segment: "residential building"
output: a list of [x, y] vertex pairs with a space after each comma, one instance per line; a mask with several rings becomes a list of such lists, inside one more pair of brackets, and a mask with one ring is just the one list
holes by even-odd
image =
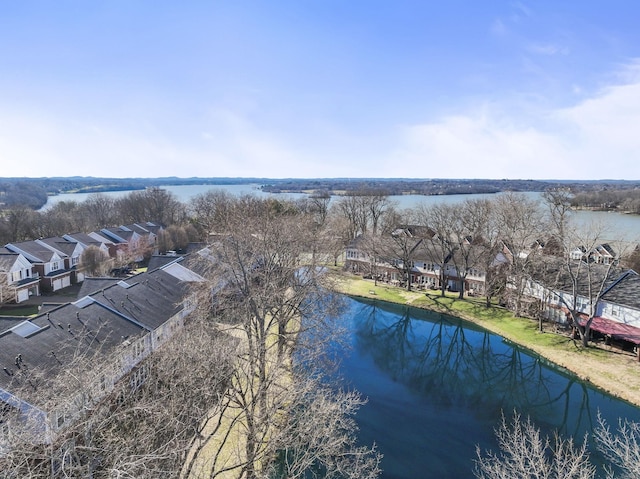
[[[184, 267], [177, 257], [175, 262], [152, 271], [114, 282], [104, 283], [88, 281], [84, 286], [93, 285], [93, 290], [85, 289], [79, 299], [18, 323], [11, 323], [0, 329], [0, 400], [7, 406], [0, 409], [0, 433], [11, 434], [12, 420], [19, 421], [22, 428], [29, 421], [39, 441], [50, 444], [58, 433], [113, 390], [116, 384], [126, 376], [130, 378], [132, 388], [145, 379], [140, 369], [142, 361], [165, 342], [181, 327], [193, 307], [189, 285], [204, 280], [200, 276]], [[61, 371], [77, 367], [79, 376], [89, 365], [93, 370], [88, 380], [61, 395], [65, 385], [58, 376]]]
[[57, 253], [64, 259], [64, 267], [71, 272], [71, 283], [74, 284], [81, 283], [84, 279], [84, 273], [82, 270], [80, 263], [81, 256], [85, 249], [84, 245], [76, 241], [71, 241], [62, 237], [52, 237], [35, 240], [37, 242]]
[[40, 285], [41, 291], [54, 292], [71, 285], [73, 272], [71, 268], [67, 268], [66, 263], [67, 255], [49, 246], [38, 240], [15, 243], [9, 243], [4, 247], [13, 252], [21, 254], [31, 263], [34, 273], [37, 273], [40, 279]]
[[39, 284], [40, 280], [38, 273], [34, 272], [32, 263], [25, 258], [22, 254], [11, 251], [5, 248], [0, 248], [0, 303], [20, 303], [26, 301], [32, 296], [40, 296], [40, 290]]

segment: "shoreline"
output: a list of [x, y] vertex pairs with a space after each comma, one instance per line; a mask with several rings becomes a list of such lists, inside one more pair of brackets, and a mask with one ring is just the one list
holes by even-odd
[[[543, 332], [537, 332], [538, 321], [526, 318], [511, 318], [509, 324], [499, 319], [494, 320], [477, 317], [464, 311], [438, 307], [436, 302], [430, 303], [425, 302], [425, 296], [430, 297], [424, 292], [408, 291], [388, 285], [374, 285], [373, 281], [367, 280], [344, 273], [334, 273], [336, 282], [335, 291], [350, 296], [401, 304], [451, 315], [483, 328], [540, 357], [555, 367], [575, 376], [580, 380], [588, 383], [604, 393], [640, 407], [640, 364], [635, 355], [603, 344], [591, 343], [589, 348], [582, 348], [579, 342], [566, 335], [554, 331], [555, 327], [550, 323], [544, 323]], [[530, 336], [534, 329], [536, 335], [531, 343], [522, 341], [518, 334], [513, 332], [513, 326], [516, 322], [522, 331], [527, 331]], [[377, 293], [377, 290], [391, 291], [398, 297], [394, 300]], [[357, 281], [366, 285], [364, 293], [361, 287], [352, 287]], [[453, 303], [461, 300], [451, 297], [447, 298]], [[466, 297], [461, 301], [469, 301]]]

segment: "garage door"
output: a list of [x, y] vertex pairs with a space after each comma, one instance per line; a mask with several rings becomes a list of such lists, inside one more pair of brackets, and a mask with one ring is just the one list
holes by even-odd
[[53, 279], [52, 287], [53, 291], [56, 291], [62, 288], [62, 279], [55, 279], [54, 281]]
[[62, 288], [67, 287], [71, 285], [71, 280], [70, 276], [65, 276], [67, 277], [62, 278]]
[[18, 291], [18, 302], [26, 301], [29, 297], [29, 294], [27, 289]]

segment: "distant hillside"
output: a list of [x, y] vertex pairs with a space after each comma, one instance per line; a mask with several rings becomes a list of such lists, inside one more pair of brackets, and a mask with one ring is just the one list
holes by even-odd
[[275, 193], [326, 192], [330, 194], [340, 194], [345, 192], [375, 190], [384, 191], [389, 195], [415, 194], [420, 195], [439, 195], [493, 193], [504, 191], [515, 191], [519, 192], [536, 191], [543, 191], [549, 188], [558, 187], [568, 188], [574, 192], [594, 191], [604, 189], [631, 189], [640, 187], [640, 181], [619, 181], [607, 180], [582, 182], [578, 181], [540, 180], [442, 179], [344, 179], [292, 179], [270, 180], [261, 187], [265, 191]]
[[640, 181], [605, 180], [587, 181], [480, 179], [398, 179], [372, 178], [278, 179], [252, 178], [203, 178], [197, 177], [185, 178], [171, 177], [149, 178], [50, 177], [52, 178], [0, 178], [0, 208], [10, 208], [20, 205], [37, 210], [47, 202], [47, 195], [54, 195], [62, 193], [93, 193], [109, 191], [136, 190], [154, 186], [159, 187], [173, 185], [208, 185], [257, 184], [266, 192], [277, 193], [292, 193], [296, 192], [338, 195], [352, 192], [381, 191], [388, 195], [438, 195], [492, 193], [504, 191], [541, 191], [553, 187], [565, 187], [575, 193], [611, 190], [620, 191], [631, 190], [640, 188]]

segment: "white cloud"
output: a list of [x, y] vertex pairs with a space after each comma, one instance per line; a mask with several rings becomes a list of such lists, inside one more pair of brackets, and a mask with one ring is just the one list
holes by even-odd
[[[640, 62], [632, 62], [614, 75], [612, 84], [587, 98], [580, 91], [581, 102], [571, 107], [545, 111], [540, 104], [525, 111], [526, 116], [509, 113], [504, 105], [492, 104], [402, 128], [394, 135], [391, 127], [357, 133], [327, 119], [327, 126], [307, 121], [304, 129], [295, 124], [277, 128], [261, 110], [212, 108], [208, 115], [189, 119], [178, 126], [141, 117], [123, 124], [117, 120], [82, 121], [72, 113], [19, 109], [0, 105], [0, 140], [1, 176], [163, 176], [320, 177], [392, 177], [578, 179], [622, 178], [640, 180], [640, 135], [636, 132], [640, 119]], [[173, 118], [168, 110], [165, 118]]]
[[392, 155], [399, 163], [424, 164], [428, 173], [420, 176], [435, 177], [566, 179], [594, 179], [611, 178], [640, 179], [640, 136], [636, 130], [640, 120], [640, 81], [637, 77], [634, 83], [614, 85], [572, 107], [550, 111], [528, 120], [528, 126], [522, 126], [522, 119], [517, 123], [511, 118], [488, 107], [475, 111], [444, 118], [439, 121], [410, 126], [403, 130], [403, 146]]
[[555, 172], [545, 171], [540, 167], [558, 148], [556, 140], [551, 136], [530, 128], [521, 129], [485, 114], [447, 117], [438, 123], [411, 126], [405, 132], [406, 148], [397, 152], [396, 156], [398, 163], [419, 164], [423, 166], [423, 174], [419, 176], [443, 178], [545, 178], [565, 176], [570, 172], [560, 166]]
[[61, 117], [53, 118], [41, 112], [22, 113], [5, 111], [0, 118], [0, 155], [3, 159], [2, 176], [70, 176], [74, 175], [93, 176], [157, 176], [157, 165], [176, 161], [178, 157], [176, 150], [167, 143], [129, 135], [102, 125], [91, 124], [87, 125]]
[[150, 132], [143, 129], [125, 128], [117, 123], [101, 124], [84, 124], [60, 115], [54, 117], [41, 111], [23, 112], [9, 111], [5, 109], [0, 117], [0, 156], [3, 160], [0, 175], [5, 177], [20, 176], [94, 176], [105, 177], [210, 176], [294, 176], [305, 166], [298, 161], [303, 156], [296, 154], [272, 133], [258, 128], [246, 119], [229, 112], [218, 112], [211, 121], [198, 125], [199, 132], [186, 139], [168, 132]]

